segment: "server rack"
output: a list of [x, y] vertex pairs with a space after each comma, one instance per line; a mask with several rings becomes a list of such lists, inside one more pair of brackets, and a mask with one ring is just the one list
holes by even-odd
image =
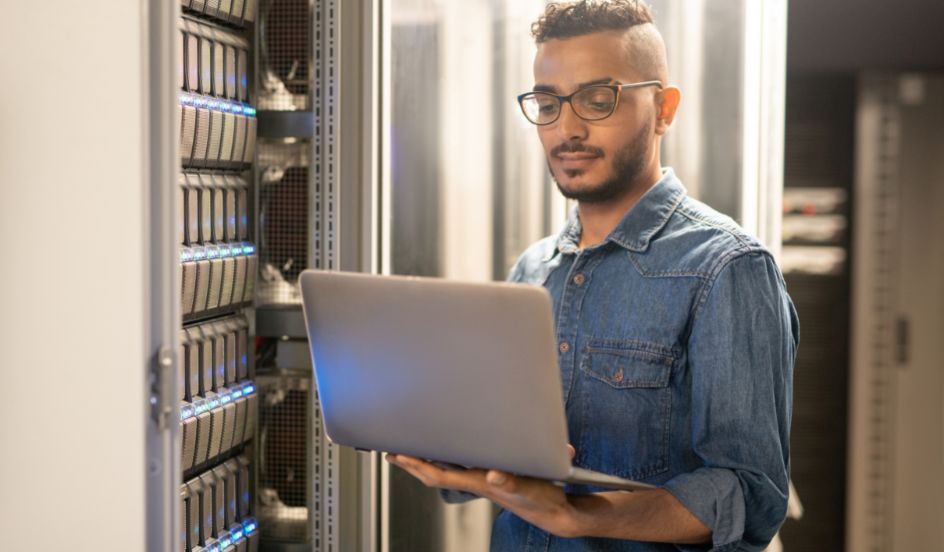
[[[297, 274], [305, 267], [373, 271], [374, 246], [374, 149], [361, 135], [376, 135], [375, 128], [356, 125], [356, 132], [341, 131], [341, 119], [359, 120], [363, 105], [340, 101], [342, 89], [371, 107], [375, 96], [362, 92], [362, 73], [376, 70], [376, 60], [361, 45], [375, 40], [377, 6], [300, 0], [183, 0], [179, 4], [149, 3], [148, 31], [154, 127], [161, 129], [153, 138], [152, 194], [152, 272], [174, 275], [150, 301], [157, 312], [151, 336], [160, 346], [152, 368], [151, 404], [155, 426], [149, 431], [148, 544], [154, 550], [214, 551], [375, 549], [377, 544], [378, 458], [333, 446], [322, 434], [310, 363], [294, 362], [295, 372], [272, 370], [269, 344], [283, 342], [302, 360], [308, 357], [297, 289]], [[279, 192], [283, 181], [296, 186], [287, 198]], [[287, 251], [295, 255], [293, 262], [272, 262]], [[287, 466], [293, 467], [291, 480], [277, 480]], [[279, 172], [288, 152], [296, 163]], [[341, 186], [341, 175], [351, 175], [352, 184]], [[263, 354], [258, 377], [255, 356]], [[289, 508], [270, 508], [274, 499]], [[287, 44], [290, 66], [283, 67]], [[280, 199], [289, 210], [277, 212]], [[300, 523], [305, 530], [291, 534]]]
[[259, 396], [254, 379], [254, 341], [248, 311], [254, 297], [258, 258], [254, 237], [250, 170], [255, 156], [257, 126], [252, 74], [253, 26], [256, 16], [256, 0], [181, 0], [176, 34], [177, 46], [176, 87], [179, 97], [176, 109], [179, 125], [178, 155], [181, 170], [174, 182], [177, 198], [176, 221], [180, 280], [179, 309], [182, 323], [178, 337], [176, 398], [179, 402], [180, 464], [178, 550], [192, 552], [235, 550], [258, 551], [260, 536], [255, 516], [254, 453]]

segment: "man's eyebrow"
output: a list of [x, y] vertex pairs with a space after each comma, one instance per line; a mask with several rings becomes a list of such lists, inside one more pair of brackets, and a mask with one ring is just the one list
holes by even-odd
[[[610, 77], [605, 77], [577, 84], [577, 90], [588, 86], [603, 84], [608, 84], [614, 82], [614, 79]], [[559, 89], [556, 86], [543, 84], [535, 84], [532, 91], [539, 92], [544, 92], [557, 93]]]

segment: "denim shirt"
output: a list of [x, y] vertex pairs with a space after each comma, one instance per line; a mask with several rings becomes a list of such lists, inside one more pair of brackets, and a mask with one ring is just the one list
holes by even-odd
[[[711, 546], [684, 546], [593, 538], [565, 539], [548, 534], [504, 510], [494, 521], [491, 545], [492, 551], [656, 550], [763, 550], [785, 519], [788, 492], [792, 373], [799, 337], [798, 319], [781, 274], [769, 252], [728, 217], [689, 197], [671, 169], [664, 169], [663, 176], [626, 215], [603, 243], [581, 250], [578, 246], [581, 230], [575, 209], [560, 235], [546, 238], [528, 248], [512, 269], [509, 280], [545, 286], [553, 299], [560, 369], [570, 440], [576, 451], [574, 465], [656, 485], [670, 492], [713, 533]], [[567, 492], [583, 493], [603, 490], [582, 486], [569, 486]]]

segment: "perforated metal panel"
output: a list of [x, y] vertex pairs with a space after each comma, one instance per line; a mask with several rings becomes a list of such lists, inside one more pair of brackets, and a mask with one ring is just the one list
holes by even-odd
[[311, 2], [307, 0], [263, 0], [260, 21], [260, 59], [262, 67], [259, 74], [260, 86], [259, 104], [261, 109], [278, 111], [311, 109], [312, 67], [311, 58], [312, 48], [311, 39], [312, 29]]
[[311, 505], [318, 502], [312, 500], [310, 484], [312, 474], [317, 489], [318, 473], [310, 474], [310, 462], [317, 452], [309, 449], [309, 432], [311, 413], [310, 387], [311, 381], [304, 373], [290, 375], [284, 374], [260, 377], [258, 381], [262, 402], [260, 414], [259, 489], [259, 520], [261, 529], [267, 541], [318, 542], [318, 535], [313, 535], [309, 521]]
[[258, 146], [259, 183], [259, 198], [260, 280], [256, 301], [258, 305], [300, 303], [300, 297], [297, 286], [298, 274], [307, 267], [321, 268], [317, 254], [313, 260], [309, 258], [312, 247], [320, 245], [320, 220], [317, 215], [311, 221], [310, 212], [310, 200], [319, 201], [317, 190], [312, 190], [309, 164], [311, 148], [310, 140], [262, 140]]
[[[341, 269], [341, 250], [348, 270], [358, 270], [363, 207], [358, 198], [361, 184], [354, 184], [350, 193], [345, 190], [345, 228], [341, 228], [340, 88], [341, 8], [347, 10], [347, 24], [363, 33], [362, 4], [309, 0], [269, 0], [260, 6], [257, 88], [259, 100], [259, 134], [256, 179], [260, 273], [255, 304], [259, 335], [301, 343], [305, 358], [308, 354], [300, 316], [298, 278], [303, 268]], [[270, 417], [263, 420], [265, 436], [292, 435], [292, 439], [271, 439], [259, 459], [268, 480], [260, 499], [267, 516], [261, 532], [266, 543], [302, 543], [313, 550], [376, 549], [369, 543], [375, 540], [373, 499], [365, 492], [371, 474], [363, 473], [354, 452], [331, 445], [322, 432], [316, 390], [304, 391], [308, 410], [302, 420], [301, 411], [288, 408], [302, 397], [300, 388], [278, 399], [284, 406], [276, 408], [273, 401]], [[295, 487], [284, 480], [283, 463], [293, 464], [292, 473], [297, 474], [302, 461], [293, 448], [304, 434], [307, 465], [305, 476], [310, 493], [305, 502], [299, 502]], [[269, 353], [262, 353], [263, 364], [269, 367], [272, 387], [294, 385], [304, 376], [283, 371], [297, 368], [300, 362], [278, 365], [279, 372], [272, 373]], [[344, 134], [351, 141], [362, 129], [351, 117]], [[350, 53], [363, 46], [356, 33], [347, 32]], [[359, 89], [352, 85], [343, 92], [357, 98]], [[350, 63], [348, 78], [362, 74]], [[353, 161], [356, 147], [345, 147]], [[311, 367], [301, 371], [310, 379]], [[352, 183], [361, 179], [351, 171]], [[358, 105], [352, 100], [347, 109], [352, 110]], [[300, 424], [290, 431], [289, 424]], [[278, 446], [289, 447], [280, 453]]]

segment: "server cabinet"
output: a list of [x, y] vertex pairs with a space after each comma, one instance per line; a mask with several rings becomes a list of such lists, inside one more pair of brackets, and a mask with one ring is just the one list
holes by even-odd
[[[155, 410], [163, 413], [168, 441], [161, 450], [175, 474], [149, 492], [168, 497], [165, 508], [153, 507], [151, 548], [188, 551], [277, 549], [300, 544], [316, 550], [375, 549], [376, 488], [371, 486], [378, 459], [328, 444], [321, 430], [310, 364], [302, 375], [266, 374], [262, 389], [257, 378], [257, 311], [279, 303], [267, 299], [273, 274], [288, 270], [270, 261], [287, 247], [272, 225], [282, 225], [304, 246], [286, 286], [296, 285], [297, 272], [307, 266], [370, 270], [373, 244], [363, 201], [371, 201], [371, 181], [341, 190], [342, 167], [368, 166], [360, 149], [341, 156], [341, 90], [353, 91], [361, 79], [341, 68], [341, 55], [347, 55], [352, 68], [364, 54], [358, 35], [345, 33], [348, 43], [340, 44], [341, 20], [376, 41], [368, 29], [372, 11], [335, 2], [228, 0], [184, 0], [172, 9], [154, 4], [163, 17], [154, 34], [166, 40], [163, 58], [155, 48], [154, 63], [175, 69], [164, 82], [171, 133], [158, 143], [173, 154], [163, 172], [165, 190], [174, 201], [154, 216], [155, 226], [169, 225], [174, 279], [168, 317], [177, 321], [171, 342], [177, 355], [166, 354], [159, 364], [173, 367], [172, 406], [163, 406], [160, 383], [155, 386]], [[287, 172], [305, 191], [301, 204], [291, 206], [304, 216], [269, 211], [271, 184], [286, 175], [272, 175], [272, 158], [292, 149], [305, 151]], [[315, 468], [293, 483], [302, 499], [288, 497], [270, 474], [295, 461], [299, 453]], [[294, 520], [307, 528], [293, 541], [278, 538], [291, 520], [267, 507], [280, 490], [293, 508], [305, 507], [305, 516]], [[272, 411], [280, 404], [272, 390], [307, 384], [303, 393], [290, 395], [306, 413], [273, 425]], [[290, 136], [269, 124], [288, 108], [303, 131]], [[273, 73], [294, 97], [286, 106], [273, 100]], [[297, 437], [292, 451], [272, 444], [280, 428]], [[287, 44], [294, 44], [291, 71], [281, 65]], [[300, 317], [296, 289], [290, 314], [275, 326]], [[272, 337], [273, 324], [262, 322], [265, 337]], [[305, 351], [303, 331], [291, 333]], [[348, 112], [360, 112], [361, 105], [349, 105]], [[359, 141], [353, 133], [344, 137], [352, 143]]]
[[178, 199], [176, 213], [180, 314], [178, 361], [180, 522], [178, 551], [257, 551], [260, 542], [258, 526], [254, 517], [255, 414], [258, 409], [251, 316], [257, 248], [253, 238], [253, 209], [250, 203], [256, 110], [252, 88], [246, 76], [253, 47], [255, 1], [214, 0], [206, 2], [182, 2], [176, 22], [176, 125], [179, 131], [175, 158], [180, 175], [173, 179]]
[[944, 477], [939, 469], [944, 442], [944, 378], [942, 374], [940, 329], [944, 323], [944, 219], [942, 215], [944, 163], [940, 154], [944, 147], [944, 78], [938, 73], [909, 73], [872, 72], [861, 74], [857, 82], [856, 201], [855, 216], [870, 223], [857, 225], [853, 242], [853, 304], [851, 330], [850, 401], [846, 540], [848, 550], [928, 550], [939, 547], [944, 534], [940, 513], [944, 508]]
[[317, 550], [378, 550], [378, 456], [331, 445], [322, 432], [301, 312], [297, 277], [304, 268], [374, 271], [378, 252], [375, 230], [377, 172], [374, 146], [379, 129], [371, 115], [378, 109], [376, 86], [379, 2], [272, 0], [260, 3], [257, 40], [258, 139], [256, 177], [259, 276], [255, 293], [256, 327], [260, 349], [258, 366], [260, 402], [259, 501], [258, 519], [264, 543], [274, 550], [297, 546]]

